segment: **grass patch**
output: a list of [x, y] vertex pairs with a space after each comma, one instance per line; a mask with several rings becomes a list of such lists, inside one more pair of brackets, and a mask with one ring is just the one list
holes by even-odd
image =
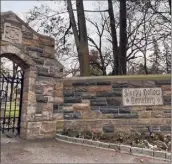
[[11, 105], [11, 112], [10, 109], [10, 104], [11, 103], [7, 104], [5, 113], [5, 117], [15, 117], [13, 116], [18, 117], [19, 117], [19, 106], [17, 103], [15, 108], [15, 102], [12, 102]]

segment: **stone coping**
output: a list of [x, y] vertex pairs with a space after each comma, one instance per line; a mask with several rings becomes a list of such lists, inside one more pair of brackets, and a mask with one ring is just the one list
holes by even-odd
[[155, 75], [157, 74], [153, 75], [124, 75], [120, 76], [122, 75], [118, 76], [97, 76], [81, 77], [70, 77], [56, 80], [60, 82], [61, 80], [62, 82], [65, 81], [63, 82], [67, 81], [65, 82], [74, 81], [78, 81], [93, 80], [104, 81], [117, 80], [169, 80], [171, 79], [171, 75], [170, 74], [158, 75], [160, 74]]
[[82, 145], [99, 148], [110, 150], [114, 150], [118, 152], [130, 154], [140, 156], [149, 157], [153, 158], [167, 161], [171, 161], [171, 153], [164, 151], [157, 151], [149, 149], [144, 148], [134, 147], [127, 145], [119, 144], [107, 143], [99, 141], [95, 141], [87, 139], [73, 137], [65, 136], [67, 135], [56, 134], [56, 140], [57, 140], [69, 143], [73, 143], [77, 144]]

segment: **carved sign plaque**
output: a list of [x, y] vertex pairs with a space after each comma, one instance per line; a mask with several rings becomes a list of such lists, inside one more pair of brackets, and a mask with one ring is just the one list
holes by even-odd
[[126, 106], [146, 106], [159, 105], [163, 105], [162, 90], [161, 88], [123, 88], [122, 91], [123, 105]]
[[21, 43], [22, 41], [22, 33], [20, 28], [19, 27], [11, 26], [11, 24], [7, 23], [5, 23], [4, 26], [4, 32], [2, 36], [2, 40], [14, 43]]

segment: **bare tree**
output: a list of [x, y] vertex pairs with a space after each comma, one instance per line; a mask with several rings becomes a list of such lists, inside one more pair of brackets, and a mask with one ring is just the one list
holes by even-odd
[[113, 7], [112, 0], [108, 0], [108, 10], [110, 21], [111, 34], [112, 38], [113, 55], [113, 69], [112, 74], [115, 75], [119, 75], [119, 50], [117, 38], [117, 34], [116, 30], [115, 21]]
[[85, 76], [89, 76], [89, 55], [88, 42], [87, 33], [85, 17], [84, 10], [83, 0], [76, 0], [77, 15], [78, 19], [79, 38], [80, 44], [79, 49], [81, 54], [81, 58], [82, 62], [81, 61], [82, 67], [81, 67], [82, 69], [81, 70], [82, 74], [81, 75]]
[[[97, 50], [98, 53], [97, 56], [99, 60], [91, 61], [94, 62], [94, 64], [98, 65], [99, 69], [102, 71], [102, 75], [106, 75], [107, 74], [106, 69], [106, 68], [109, 64], [109, 62], [110, 62], [108, 53], [104, 53], [103, 50], [103, 44], [102, 46], [104, 31], [105, 33], [105, 27], [109, 17], [105, 15], [100, 12], [101, 19], [101, 23], [99, 24], [95, 22], [90, 19], [85, 19], [96, 29], [96, 33], [98, 37], [98, 39], [96, 40], [90, 36], [88, 36], [88, 39], [91, 44], [88, 46], [93, 47]], [[98, 63], [95, 63], [96, 62]]]
[[127, 58], [126, 54], [127, 48], [127, 24], [126, 9], [126, 0], [120, 0], [120, 47], [119, 51], [120, 61], [120, 74], [124, 74], [124, 76], [127, 72], [126, 69]]

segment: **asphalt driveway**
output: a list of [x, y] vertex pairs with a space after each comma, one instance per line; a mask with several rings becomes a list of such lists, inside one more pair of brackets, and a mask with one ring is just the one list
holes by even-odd
[[91, 147], [83, 146], [61, 142], [54, 139], [48, 140], [39, 140], [29, 141], [23, 140], [19, 138], [8, 138], [5, 136], [1, 136], [1, 163], [14, 163], [12, 164], [19, 163], [154, 163], [152, 164], [159, 163], [171, 163], [169, 162], [143, 157], [133, 156], [135, 155], [123, 154], [110, 150], [105, 150]]

